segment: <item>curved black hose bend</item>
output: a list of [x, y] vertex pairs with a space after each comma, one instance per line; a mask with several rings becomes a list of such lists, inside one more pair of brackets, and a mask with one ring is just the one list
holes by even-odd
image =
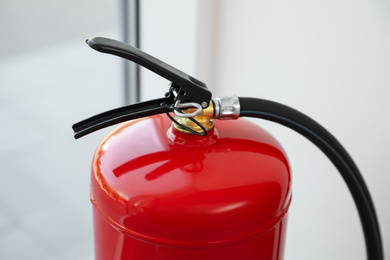
[[289, 107], [275, 102], [254, 98], [239, 97], [240, 111], [240, 117], [251, 117], [269, 120], [281, 124], [294, 130], [307, 138], [326, 154], [339, 171], [346, 183], [352, 195], [358, 210], [363, 228], [367, 252], [367, 256], [369, 260], [383, 260], [383, 253], [379, 225], [373, 203], [367, 187], [357, 167], [350, 156], [337, 140], [324, 128], [316, 122], [304, 114]]

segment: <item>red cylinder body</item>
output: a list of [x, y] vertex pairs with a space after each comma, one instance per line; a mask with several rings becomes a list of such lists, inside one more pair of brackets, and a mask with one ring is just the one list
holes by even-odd
[[94, 229], [95, 233], [95, 255], [98, 260], [116, 259], [170, 260], [183, 259], [242, 259], [282, 259], [287, 219], [287, 212], [291, 199], [291, 178], [287, 157], [278, 142], [263, 129], [243, 119], [232, 121], [216, 121], [214, 129], [204, 137], [181, 133], [171, 127], [171, 122], [164, 114], [126, 123], [113, 130], [100, 144], [93, 159], [91, 186], [91, 200], [93, 204]]

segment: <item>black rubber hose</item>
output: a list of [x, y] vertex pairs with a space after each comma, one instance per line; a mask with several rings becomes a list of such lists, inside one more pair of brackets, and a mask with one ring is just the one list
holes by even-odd
[[350, 156], [338, 141], [324, 128], [312, 119], [298, 111], [289, 107], [275, 102], [254, 98], [250, 98], [240, 97], [240, 117], [251, 117], [265, 119], [281, 124], [294, 130], [307, 138], [326, 154], [339, 171], [346, 183], [351, 193], [357, 207], [362, 225], [365, 239], [368, 260], [383, 260], [383, 253], [379, 225], [373, 203], [367, 187], [357, 167]]

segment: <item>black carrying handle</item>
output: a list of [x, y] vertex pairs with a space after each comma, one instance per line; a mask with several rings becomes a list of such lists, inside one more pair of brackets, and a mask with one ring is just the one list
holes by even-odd
[[139, 103], [122, 107], [107, 111], [84, 120], [77, 123], [72, 126], [74, 133], [75, 140], [95, 131], [123, 122], [135, 119], [154, 115], [158, 114], [171, 112], [171, 104], [174, 99], [172, 95], [167, 96], [167, 97]]
[[182, 102], [195, 102], [202, 105], [203, 108], [207, 108], [211, 99], [211, 93], [207, 88], [206, 84], [190, 76], [183, 72], [160, 60], [130, 45], [114, 40], [102, 37], [94, 37], [86, 40], [87, 44], [92, 48], [100, 52], [111, 54], [121, 57], [134, 62], [146, 68], [172, 82], [173, 86], [179, 88], [180, 100]]

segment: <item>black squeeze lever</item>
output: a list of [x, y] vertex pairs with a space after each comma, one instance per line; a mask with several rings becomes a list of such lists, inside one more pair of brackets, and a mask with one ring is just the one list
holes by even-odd
[[180, 98], [181, 102], [195, 102], [199, 104], [204, 104], [203, 108], [207, 108], [211, 99], [211, 94], [204, 83], [190, 76], [185, 73], [158, 59], [134, 47], [121, 42], [106, 38], [98, 37], [94, 37], [86, 41], [90, 47], [100, 52], [111, 54], [130, 60], [146, 68], [172, 82], [176, 86], [180, 88], [181, 96]]
[[176, 102], [183, 103], [189, 102], [198, 104], [203, 108], [208, 108], [211, 98], [211, 93], [204, 83], [194, 78], [154, 57], [147, 54], [136, 48], [121, 42], [106, 38], [97, 37], [86, 40], [89, 46], [94, 49], [101, 52], [115, 55], [132, 61], [146, 68], [172, 82], [171, 88], [165, 98], [157, 99], [139, 103], [111, 110], [91, 117], [73, 125], [74, 135], [76, 139], [95, 131], [115, 124], [134, 119], [162, 113], [172, 112]]

